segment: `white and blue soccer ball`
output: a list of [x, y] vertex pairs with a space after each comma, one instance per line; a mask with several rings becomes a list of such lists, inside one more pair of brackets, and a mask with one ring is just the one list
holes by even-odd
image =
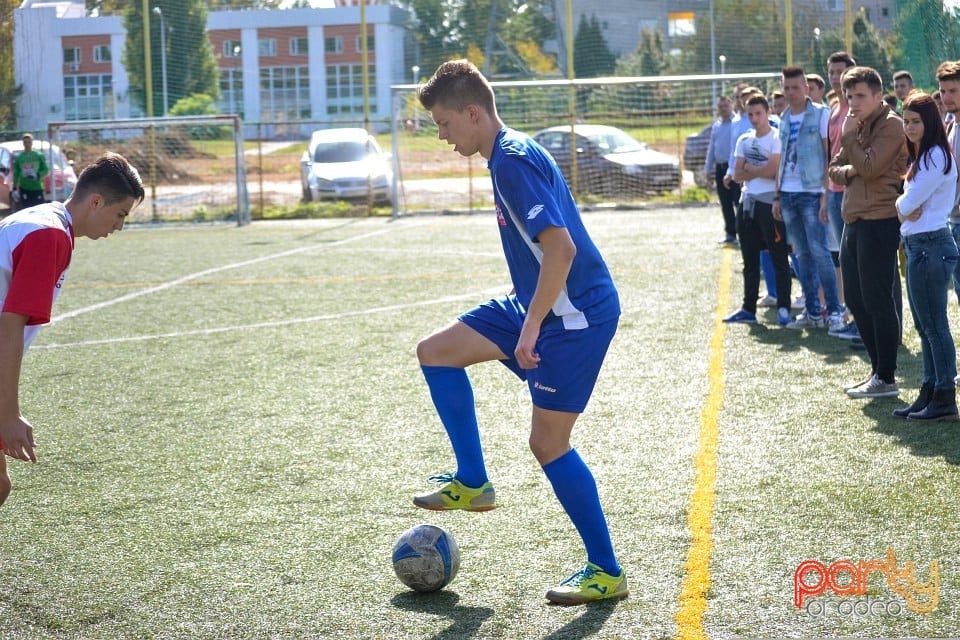
[[460, 558], [458, 545], [452, 535], [440, 527], [427, 524], [420, 524], [409, 529], [400, 536], [393, 548], [392, 561], [396, 576], [407, 586], [419, 592], [432, 592], [443, 588], [453, 580], [459, 568]]

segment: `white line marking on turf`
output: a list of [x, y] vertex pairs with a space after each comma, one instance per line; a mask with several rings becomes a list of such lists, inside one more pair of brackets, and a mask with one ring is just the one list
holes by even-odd
[[50, 319], [51, 324], [150, 294], [165, 290], [209, 275], [232, 269], [243, 267], [314, 250], [338, 246], [389, 232], [393, 228], [385, 228], [333, 242], [319, 243], [247, 260], [204, 270], [170, 281], [126, 294], [116, 298], [73, 310], [56, 316]]
[[30, 350], [102, 345], [175, 338], [268, 328], [272, 328], [330, 320], [338, 320], [346, 318], [382, 313], [481, 297], [490, 295], [501, 294], [509, 289], [509, 285], [500, 285], [483, 291], [409, 303], [405, 303], [332, 314], [326, 314], [302, 318], [272, 321], [245, 325], [239, 325], [148, 335], [134, 336], [44, 345], [33, 344]]

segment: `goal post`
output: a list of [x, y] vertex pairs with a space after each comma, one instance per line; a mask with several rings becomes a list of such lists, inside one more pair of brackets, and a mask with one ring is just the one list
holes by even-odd
[[[239, 226], [251, 222], [244, 153], [242, 123], [237, 115], [211, 115], [55, 122], [48, 123], [48, 135], [51, 143], [58, 146], [71, 161], [77, 173], [105, 151], [114, 151], [126, 157], [139, 170], [146, 192], [145, 200], [130, 216], [136, 222], [198, 222], [235, 221]], [[69, 195], [53, 193], [55, 200]]]

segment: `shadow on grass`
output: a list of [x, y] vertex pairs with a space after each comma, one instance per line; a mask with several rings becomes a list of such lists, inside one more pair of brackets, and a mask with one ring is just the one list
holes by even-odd
[[925, 457], [941, 457], [948, 463], [954, 465], [960, 464], [960, 422], [936, 422], [930, 423], [897, 418], [891, 415], [892, 410], [903, 406], [915, 399], [915, 392], [912, 388], [908, 395], [904, 393], [898, 401], [880, 400], [870, 402], [863, 407], [864, 415], [875, 421], [874, 431], [894, 437], [903, 445], [909, 447], [913, 455]]
[[493, 609], [486, 607], [468, 607], [456, 605], [460, 596], [452, 591], [443, 590], [436, 592], [428, 593], [406, 592], [398, 594], [390, 600], [393, 606], [409, 611], [430, 614], [449, 618], [454, 622], [450, 627], [433, 636], [428, 640], [454, 640], [472, 637], [477, 633], [484, 622], [494, 614]]
[[602, 600], [591, 604], [582, 605], [583, 613], [559, 629], [545, 636], [543, 640], [570, 640], [590, 637], [599, 633], [608, 619], [612, 614], [617, 605], [622, 600]]

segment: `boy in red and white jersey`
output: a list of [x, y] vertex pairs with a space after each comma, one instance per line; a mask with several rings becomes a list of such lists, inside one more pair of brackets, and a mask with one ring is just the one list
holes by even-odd
[[42, 325], [49, 322], [53, 303], [62, 287], [74, 248], [74, 239], [77, 235], [97, 239], [122, 229], [126, 216], [144, 197], [144, 189], [137, 170], [120, 155], [108, 152], [83, 170], [72, 195], [65, 203], [51, 202], [18, 212], [0, 221], [0, 453], [0, 505], [12, 489], [6, 463], [6, 456], [26, 461], [37, 462], [32, 426], [20, 413], [18, 395], [21, 364], [24, 352]]

